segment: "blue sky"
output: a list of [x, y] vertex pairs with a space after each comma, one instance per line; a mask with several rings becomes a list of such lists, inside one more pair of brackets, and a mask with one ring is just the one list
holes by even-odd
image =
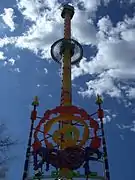
[[75, 7], [75, 14], [72, 23], [72, 36], [82, 44], [84, 51], [84, 56], [79, 65], [72, 67], [73, 93], [73, 103], [82, 107], [90, 113], [94, 113], [96, 109], [95, 100], [95, 94], [99, 93], [103, 95], [104, 100], [105, 118], [105, 131], [107, 142], [109, 160], [110, 166], [111, 180], [134, 180], [135, 176], [134, 172], [135, 158], [134, 154], [135, 148], [134, 142], [135, 132], [135, 109], [134, 105], [135, 101], [135, 49], [135, 17], [134, 12], [135, 4], [135, 0], [102, 0], [92, 1], [84, 0], [65, 1], [49, 0], [0, 0], [0, 80], [1, 84], [0, 89], [0, 96], [1, 104], [0, 121], [5, 123], [12, 137], [21, 141], [20, 145], [14, 148], [10, 149], [9, 156], [17, 156], [13, 161], [9, 162], [9, 170], [7, 174], [6, 180], [14, 179], [19, 180], [22, 174], [30, 124], [29, 118], [31, 109], [31, 104], [32, 100], [35, 95], [39, 95], [40, 105], [38, 112], [41, 117], [46, 109], [53, 108], [60, 104], [60, 69], [59, 65], [52, 61], [50, 54], [50, 48], [53, 42], [63, 37], [63, 21], [60, 15], [60, 3], [65, 2], [71, 2]]

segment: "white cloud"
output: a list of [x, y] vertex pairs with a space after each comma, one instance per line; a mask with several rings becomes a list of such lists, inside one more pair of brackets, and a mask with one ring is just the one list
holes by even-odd
[[123, 125], [116, 124], [119, 129], [128, 129], [132, 127], [132, 125], [125, 125], [121, 124]]
[[15, 59], [11, 58], [7, 61], [12, 65], [16, 64], [15, 63]]
[[[94, 46], [96, 43], [96, 27], [94, 25], [92, 20], [88, 18], [88, 13], [83, 11], [77, 10], [76, 11], [72, 21], [72, 34], [73, 38], [76, 38], [79, 42], [79, 43], [87, 45], [93, 44]], [[83, 26], [82, 24], [83, 21]]]
[[120, 137], [123, 141], [124, 139], [124, 137], [121, 133]]
[[18, 0], [17, 7], [18, 5], [18, 8], [24, 16], [25, 19], [28, 19], [32, 21], [36, 21], [36, 19], [37, 19], [40, 12], [41, 5], [42, 5], [39, 1], [31, 0], [32, 1], [28, 0]]
[[19, 37], [7, 37], [5, 36], [4, 38], [0, 38], [0, 47], [3, 47], [10, 44], [15, 44], [18, 38]]
[[127, 96], [131, 99], [135, 99], [135, 88], [131, 88], [133, 87], [129, 88], [127, 92]]
[[[79, 67], [73, 67], [72, 71], [73, 73], [72, 78], [74, 79], [82, 75], [87, 74], [93, 75], [91, 80], [87, 82], [86, 81], [87, 89], [80, 92], [83, 96], [90, 96], [98, 93], [102, 94], [104, 93], [109, 95], [112, 97], [121, 97], [122, 95], [122, 90], [124, 91], [119, 85], [118, 87], [118, 82], [122, 82], [124, 83], [128, 80], [134, 80], [135, 74], [135, 53], [134, 49], [135, 45], [135, 17], [131, 18], [125, 17], [124, 21], [123, 22], [119, 22], [116, 27], [113, 27], [113, 26], [109, 18], [110, 17], [103, 17], [103, 18], [99, 20], [98, 24], [99, 30], [97, 34], [97, 38], [98, 40], [97, 45], [98, 51], [95, 57], [90, 58], [90, 61], [86, 61], [85, 57], [80, 61]], [[125, 92], [127, 91], [126, 89]]]
[[[29, 20], [33, 22], [32, 26], [21, 36], [19, 37], [10, 37], [12, 38], [5, 37], [0, 43], [1, 47], [8, 44], [15, 44], [16, 47], [22, 48], [26, 48], [32, 51], [36, 54], [40, 53], [40, 57], [45, 58], [51, 58], [50, 53], [50, 48], [53, 42], [63, 37], [63, 20], [61, 17], [61, 11], [59, 8], [60, 4], [58, 4], [56, 0], [51, 1], [47, 0], [45, 1], [31, 0], [33, 1], [27, 0], [19, 0], [17, 4], [18, 7], [20, 11], [24, 16], [24, 18]], [[96, 44], [96, 29], [91, 19], [89, 19], [88, 14], [88, 13], [83, 11], [83, 12], [79, 11], [76, 6], [76, 12], [72, 21], [72, 34], [80, 43], [85, 44]], [[83, 21], [83, 25], [82, 27], [82, 23]]]
[[[103, 117], [103, 123], [105, 124], [111, 122], [111, 120], [113, 120], [116, 116], [116, 114], [110, 114], [110, 112], [106, 113], [108, 115], [105, 115], [104, 119]], [[100, 120], [99, 121], [100, 123]]]
[[5, 60], [7, 58], [4, 56], [4, 52], [0, 51], [0, 60]]
[[108, 109], [104, 109], [104, 112], [108, 114], [110, 114], [110, 111], [112, 110]]
[[14, 10], [11, 8], [4, 8], [4, 13], [0, 15], [2, 18], [5, 24], [9, 27], [11, 32], [15, 30], [15, 26], [14, 19], [15, 18], [14, 14]]
[[134, 132], [135, 132], [135, 124], [134, 127], [133, 126], [130, 130]]
[[56, 11], [57, 7], [58, 9], [57, 0], [50, 0], [52, 1], [48, 0], [18, 0], [17, 3], [18, 8], [20, 11], [24, 16], [24, 18], [29, 20], [32, 21], [36, 22], [36, 20], [40, 18], [43, 14], [44, 16], [46, 11], [47, 14], [46, 15], [50, 14], [51, 16], [51, 11], [49, 14], [49, 10], [53, 10], [52, 9]]
[[97, 8], [100, 4], [100, 0], [93, 0], [89, 1], [85, 0], [80, 0], [80, 2], [83, 2], [85, 8], [90, 11], [94, 11], [98, 9]]
[[111, 121], [111, 117], [108, 115], [103, 118], [103, 123], [105, 124]]
[[92, 12], [96, 11], [97, 9], [101, 4], [101, 2], [104, 2], [105, 6], [106, 5], [112, 0], [102, 0], [104, 1], [100, 0], [90, 0], [92, 1], [84, 0], [79, 0], [79, 3], [81, 3], [87, 11]]
[[109, 20], [109, 16], [105, 16], [107, 17], [104, 17], [99, 20], [97, 25], [98, 25], [100, 32], [102, 32], [106, 33], [111, 30], [112, 26], [112, 23], [110, 19]]
[[20, 59], [20, 55], [17, 55], [17, 59]]
[[[48, 69], [47, 68], [43, 68], [43, 72], [46, 74], [48, 74]], [[36, 68], [36, 71], [39, 73], [41, 73], [41, 69]]]
[[[120, 82], [124, 82], [129, 80], [134, 80], [135, 74], [135, 53], [134, 49], [135, 45], [135, 17], [129, 19], [126, 15], [122, 22], [118, 22], [114, 28], [109, 16], [103, 17], [98, 21], [97, 26], [98, 28], [94, 25], [93, 20], [89, 18], [89, 14], [94, 11], [96, 11], [98, 6], [100, 6], [101, 1], [94, 0], [90, 1], [81, 0], [78, 2], [82, 2], [86, 8], [85, 11], [79, 11], [76, 5], [75, 9], [75, 13], [74, 17], [72, 21], [72, 35], [81, 43], [87, 45], [93, 45], [97, 47], [97, 53], [93, 58], [93, 55], [86, 60], [85, 56], [81, 61], [78, 67], [74, 66], [72, 69], [72, 79], [76, 78], [83, 75], [87, 74], [91, 75], [87, 83], [86, 81], [87, 89], [82, 89], [79, 93], [85, 96], [85, 95], [90, 96], [96, 93], [107, 94], [113, 97], [121, 97], [123, 91], [127, 92], [129, 89], [122, 89], [123, 86], [118, 86]], [[61, 17], [61, 11], [59, 8], [60, 4], [55, 0], [51, 1], [47, 0], [46, 1], [30, 0], [18, 0], [17, 5], [20, 11], [24, 16], [24, 18], [32, 22], [32, 25], [28, 29], [22, 36], [14, 37], [5, 37], [2, 39], [0, 39], [0, 48], [9, 44], [14, 44], [16, 47], [24, 49], [25, 48], [30, 50], [40, 57], [45, 58], [51, 58], [50, 51], [51, 44], [58, 39], [63, 37], [63, 20]], [[109, 3], [109, 0], [104, 1], [106, 4]]]
[[123, 125], [116, 124], [118, 128], [122, 130], [127, 129], [129, 129], [133, 132], [135, 132], [135, 121], [132, 121], [132, 124], [128, 125], [121, 124]]
[[[39, 54], [38, 53], [40, 49], [40, 56], [43, 58], [51, 58], [50, 53], [50, 48], [54, 41], [55, 41], [63, 37], [63, 20], [61, 17], [61, 11], [59, 8], [60, 3], [59, 5], [56, 0], [52, 2], [48, 1], [40, 2], [36, 0], [30, 1], [21, 0], [18, 2], [18, 6], [20, 10], [26, 19], [28, 19], [35, 22], [34, 23], [31, 27], [30, 27], [28, 31], [23, 34], [23, 36], [17, 38], [16, 45], [17, 47], [22, 48], [26, 48], [32, 51], [37, 54]], [[82, 12], [78, 10], [76, 10], [76, 12], [72, 21], [72, 36], [79, 40], [80, 43], [85, 44], [95, 44], [96, 42], [96, 29], [92, 21], [93, 20], [88, 19], [88, 15], [86, 12]], [[46, 7], [46, 9], [42, 11], [41, 8], [44, 9], [44, 6], [49, 8], [49, 11]], [[83, 25], [82, 27], [82, 23], [83, 21]]]
[[[86, 74], [87, 69], [85, 72], [85, 67], [81, 67], [82, 65], [85, 66], [86, 58], [84, 58], [81, 60], [81, 62], [80, 62], [80, 67], [74, 66], [72, 67], [72, 80], [74, 80], [75, 78], [80, 76], [84, 74]], [[87, 68], [88, 66], [86, 68]], [[80, 67], [81, 67], [81, 68]]]
[[[40, 56], [43, 58], [51, 58], [50, 53], [50, 48], [53, 42], [58, 39], [63, 37], [63, 20], [61, 17], [61, 10], [59, 9], [60, 5], [61, 4], [58, 4], [57, 0], [50, 1], [48, 0], [44, 1], [32, 0], [18, 0], [17, 2], [17, 6], [20, 11], [24, 16], [24, 18], [29, 20], [33, 22], [32, 26], [21, 36], [19, 37], [12, 37], [10, 38], [6, 37], [3, 39], [1, 39], [0, 46], [1, 47], [8, 44], [15, 44], [16, 47], [22, 48], [26, 48], [32, 51], [37, 55], [40, 50]], [[87, 11], [86, 12], [82, 12], [77, 9], [75, 6], [76, 12], [72, 21], [72, 34], [75, 38], [79, 40], [80, 43], [85, 44], [95, 44], [96, 42], [96, 29], [91, 19], [89, 19]], [[92, 1], [90, 6], [92, 7], [91, 12], [93, 8], [93, 7], [97, 6], [98, 2]], [[82, 27], [82, 23], [83, 21], [83, 25]]]
[[44, 68], [44, 69], [45, 74], [49, 73], [48, 72], [47, 68]]
[[21, 0], [19, 1], [18, 2], [18, 6], [21, 12], [24, 16], [25, 18], [30, 20], [34, 22], [27, 32], [24, 33], [23, 36], [18, 37], [16, 41], [16, 47], [22, 48], [26, 48], [32, 51], [36, 54], [39, 54], [39, 50], [40, 52], [40, 56], [43, 58], [51, 58], [50, 52], [50, 48], [54, 41], [58, 40], [58, 39], [63, 37], [63, 21], [61, 17], [60, 11], [58, 8], [59, 6], [56, 0], [51, 1], [45, 0], [47, 1], [41, 1], [35, 0], [29, 1], [25, 0]]
[[13, 66], [15, 64], [16, 60], [12, 58], [8, 59], [4, 61], [4, 66], [10, 65]]
[[53, 97], [52, 94], [47, 95], [51, 98]]
[[40, 84], [35, 85], [38, 87], [40, 87]]
[[115, 118], [118, 116], [116, 114], [112, 114], [112, 117]]
[[112, 97], [120, 97], [121, 95], [121, 90], [115, 86], [115, 84], [113, 78], [110, 77], [110, 75], [109, 77], [107, 73], [103, 73], [99, 75], [96, 79], [92, 80], [91, 79], [88, 83], [87, 81], [86, 84], [88, 88], [87, 90], [83, 91], [79, 91], [79, 94], [82, 94], [83, 96], [87, 96], [89, 97], [93, 95], [93, 94], [97, 95], [95, 94], [102, 94], [104, 93], [111, 96]]
[[21, 72], [19, 68], [15, 68], [14, 71], [19, 73], [20, 72]]
[[[61, 30], [61, 26], [60, 24], [56, 24], [52, 22], [46, 21], [43, 22], [45, 23], [42, 23], [44, 19], [44, 16], [43, 19], [37, 20], [36, 25], [34, 25], [30, 28], [29, 32], [28, 32], [21, 37], [18, 37], [18, 38], [15, 45], [20, 48], [26, 48], [38, 54], [38, 51], [41, 50], [41, 56], [44, 58], [50, 58], [50, 48], [52, 44], [54, 41], [55, 40], [59, 39], [61, 34], [62, 34]], [[57, 33], [54, 33], [54, 32], [57, 28]], [[47, 28], [44, 28], [45, 27]]]

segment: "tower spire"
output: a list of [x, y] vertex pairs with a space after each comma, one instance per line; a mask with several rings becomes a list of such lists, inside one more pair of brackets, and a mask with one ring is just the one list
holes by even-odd
[[103, 102], [102, 98], [98, 93], [96, 103], [98, 106], [98, 118], [100, 119], [101, 127], [102, 138], [103, 144], [102, 142], [103, 146], [104, 158], [104, 162], [105, 172], [106, 180], [110, 180], [109, 164], [108, 160], [108, 156], [106, 143], [104, 129], [103, 119], [104, 117], [104, 112], [102, 108], [102, 104]]
[[[74, 7], [70, 5], [66, 4], [67, 5], [64, 5], [61, 15], [64, 20], [64, 38], [57, 41], [52, 45], [51, 50], [51, 54], [53, 59], [57, 62], [61, 63], [62, 69], [62, 77], [61, 96], [61, 105], [64, 106], [70, 106], [72, 103], [72, 91], [71, 72], [71, 65], [75, 64], [81, 60], [83, 55], [83, 50], [81, 45], [76, 41], [72, 39], [71, 38], [71, 19], [73, 18], [74, 12]], [[60, 55], [56, 57], [56, 53]], [[59, 49], [57, 53], [56, 50], [56, 49]], [[76, 53], [75, 51], [76, 49]]]
[[71, 42], [70, 40], [71, 38], [71, 20], [74, 14], [74, 7], [73, 7], [69, 5], [64, 5], [63, 11], [62, 11], [61, 15], [64, 20], [64, 37], [63, 41], [61, 45], [61, 53], [63, 57], [62, 58], [62, 81], [61, 98], [61, 105], [68, 106], [70, 106], [72, 103], [72, 89], [71, 84], [72, 86], [71, 79], [71, 58], [74, 52], [74, 47]]
[[32, 103], [33, 109], [31, 113], [31, 124], [29, 136], [27, 149], [26, 154], [25, 162], [24, 165], [24, 169], [23, 176], [22, 180], [27, 180], [28, 176], [29, 163], [30, 157], [30, 155], [31, 151], [30, 153], [32, 141], [32, 137], [34, 125], [34, 121], [36, 120], [37, 116], [37, 110], [36, 110], [39, 105], [38, 97], [36, 96], [35, 95], [34, 101]]

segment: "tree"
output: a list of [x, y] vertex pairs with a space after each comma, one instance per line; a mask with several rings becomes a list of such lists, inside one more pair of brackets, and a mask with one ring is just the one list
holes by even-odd
[[6, 172], [8, 171], [7, 162], [8, 161], [12, 158], [8, 155], [9, 153], [8, 152], [10, 147], [17, 144], [17, 141], [16, 140], [12, 140], [10, 136], [8, 134], [7, 136], [7, 131], [6, 131], [7, 129], [5, 125], [4, 124], [0, 124], [0, 179], [4, 179], [6, 176]]

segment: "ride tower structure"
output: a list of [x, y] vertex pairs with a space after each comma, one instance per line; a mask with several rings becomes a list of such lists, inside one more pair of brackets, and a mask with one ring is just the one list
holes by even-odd
[[[74, 7], [70, 5], [66, 4], [63, 8], [61, 15], [64, 20], [64, 38], [57, 41], [51, 46], [51, 54], [53, 59], [58, 63], [59, 63], [62, 69], [62, 75], [61, 92], [60, 105], [55, 108], [50, 110], [46, 110], [43, 117], [38, 117], [36, 108], [39, 104], [37, 96], [32, 104], [34, 108], [31, 114], [31, 127], [26, 155], [26, 158], [24, 167], [24, 171], [22, 180], [38, 179], [36, 180], [45, 179], [49, 180], [53, 179], [58, 180], [62, 179], [73, 180], [79, 178], [82, 180], [85, 179], [106, 180], [110, 180], [109, 166], [108, 163], [106, 143], [105, 138], [103, 122], [104, 113], [101, 105], [102, 101], [101, 97], [98, 94], [96, 102], [98, 106], [98, 110], [94, 113], [90, 115], [82, 108], [72, 105], [72, 91], [71, 70], [71, 66], [76, 64], [82, 59], [83, 55], [83, 50], [81, 45], [75, 40], [71, 38], [71, 20], [74, 14]], [[100, 171], [99, 174], [95, 169], [93, 172], [91, 162], [94, 162]], [[35, 125], [33, 124], [39, 120], [39, 122]], [[92, 117], [98, 115], [94, 118]]]

